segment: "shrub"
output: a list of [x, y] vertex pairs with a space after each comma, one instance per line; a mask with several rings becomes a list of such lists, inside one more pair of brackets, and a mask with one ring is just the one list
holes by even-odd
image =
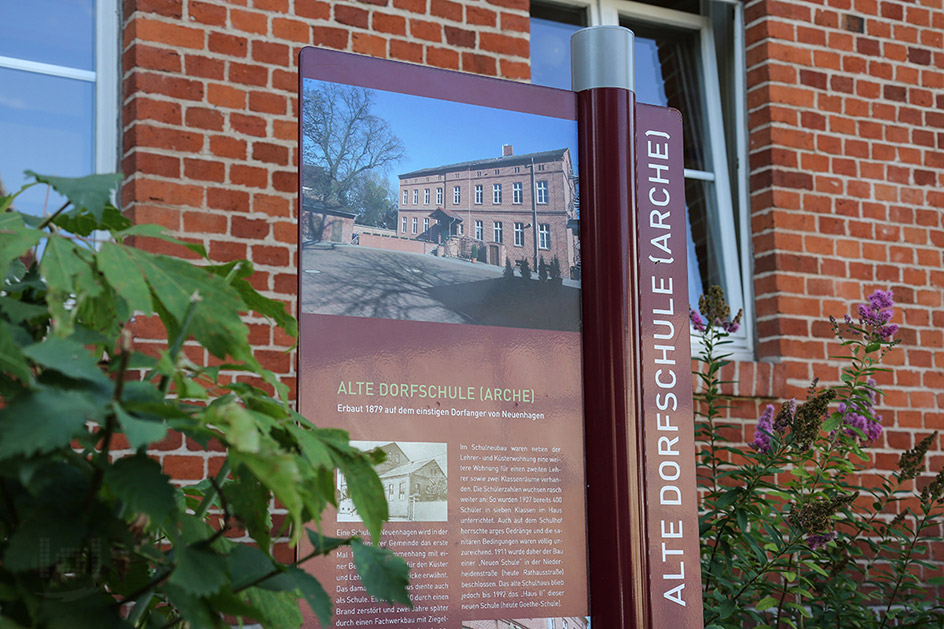
[[[32, 175], [64, 195], [69, 201], [46, 219], [8, 210], [16, 195], [0, 198], [0, 260], [5, 276], [0, 302], [0, 393], [4, 402], [0, 421], [0, 626], [89, 628], [143, 626], [224, 627], [224, 613], [281, 628], [301, 625], [299, 598], [304, 598], [324, 624], [331, 622], [331, 600], [318, 581], [299, 566], [304, 561], [349, 545], [367, 591], [384, 600], [408, 605], [406, 564], [388, 551], [354, 537], [335, 540], [316, 530], [324, 508], [337, 505], [333, 478], [339, 469], [348, 479], [352, 498], [376, 545], [387, 510], [382, 487], [372, 467], [383, 455], [357, 451], [342, 431], [317, 427], [291, 409], [286, 387], [254, 359], [240, 312], [256, 311], [296, 337], [297, 325], [281, 304], [259, 295], [249, 283], [253, 265], [246, 261], [203, 266], [129, 247], [131, 237], [161, 238], [188, 247], [205, 258], [203, 247], [171, 239], [156, 225], [133, 225], [108, 201], [119, 176], [101, 175], [72, 179]], [[218, 472], [195, 485], [176, 486], [147, 450], [172, 431], [206, 448], [220, 443], [227, 453]], [[153, 318], [166, 331], [167, 347], [150, 353], [136, 347], [133, 319]], [[313, 551], [288, 565], [273, 557], [273, 534], [286, 536], [294, 543], [307, 536]], [[189, 361], [187, 349], [205, 349], [218, 366], [202, 366]], [[269, 505], [276, 498], [286, 511], [285, 525], [274, 530]], [[87, 239], [98, 229], [112, 237], [97, 249]], [[243, 528], [253, 546], [228, 539]]]
[[531, 279], [531, 269], [529, 261], [527, 258], [525, 258], [519, 261], [519, 272], [521, 278], [527, 280]]
[[503, 273], [503, 278], [507, 280], [514, 278], [514, 268], [509, 258], [506, 257], [505, 267]]
[[539, 258], [538, 273], [538, 278], [541, 283], [547, 282], [548, 277], [548, 265], [544, 262], [543, 257]]
[[728, 444], [719, 420], [728, 397], [722, 393], [721, 369], [729, 363], [722, 349], [738, 326], [740, 314], [732, 320], [721, 290], [715, 286], [700, 300], [700, 312], [691, 311], [692, 325], [701, 332], [704, 343], [698, 372], [700, 411], [696, 429], [699, 442], [699, 480], [705, 492], [700, 519], [705, 617], [708, 626], [828, 626], [833, 627], [942, 626], [944, 610], [939, 602], [927, 599], [927, 587], [942, 583], [940, 578], [920, 579], [914, 569], [922, 565], [941, 519], [944, 494], [944, 470], [922, 490], [910, 488], [910, 482], [924, 470], [926, 453], [936, 434], [932, 433], [900, 457], [899, 470], [876, 487], [859, 485], [861, 474], [871, 469], [866, 449], [882, 434], [882, 417], [875, 412], [883, 394], [873, 377], [884, 370], [880, 362], [899, 342], [892, 339], [899, 326], [890, 323], [894, 305], [891, 293], [876, 291], [857, 309], [857, 316], [831, 322], [845, 361], [839, 385], [821, 388], [814, 380], [805, 400], [766, 406], [747, 451]]

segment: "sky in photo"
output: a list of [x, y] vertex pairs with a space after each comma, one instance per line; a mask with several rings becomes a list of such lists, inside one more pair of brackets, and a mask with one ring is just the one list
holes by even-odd
[[[406, 147], [406, 158], [388, 169], [387, 175], [394, 191], [399, 188], [398, 175], [426, 168], [480, 159], [501, 157], [502, 144], [512, 144], [515, 155], [565, 148], [569, 148], [575, 172], [577, 168], [577, 122], [557, 118], [453, 102], [380, 90], [371, 90], [373, 97], [372, 114], [385, 120]], [[306, 80], [306, 85], [316, 86], [320, 81]]]

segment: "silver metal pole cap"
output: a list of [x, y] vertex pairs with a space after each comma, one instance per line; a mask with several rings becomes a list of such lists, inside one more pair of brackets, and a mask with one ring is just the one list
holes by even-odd
[[571, 38], [572, 78], [572, 87], [575, 92], [596, 88], [613, 87], [634, 91], [634, 33], [626, 28], [618, 26], [595, 26], [578, 30]]

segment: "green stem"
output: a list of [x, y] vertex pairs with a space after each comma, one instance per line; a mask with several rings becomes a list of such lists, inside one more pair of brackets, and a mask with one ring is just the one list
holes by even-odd
[[72, 202], [67, 200], [61, 207], [52, 214], [45, 219], [38, 225], [37, 229], [41, 230], [45, 228], [69, 206]]
[[[777, 555], [771, 558], [757, 571], [755, 575], [744, 584], [731, 599], [734, 602], [759, 578], [767, 573], [770, 567], [774, 565], [780, 558], [786, 554], [792, 554], [792, 549], [796, 542], [791, 542], [786, 548]], [[717, 613], [704, 622], [706, 626], [712, 623], [720, 615]]]
[[903, 561], [899, 570], [897, 570], [898, 576], [894, 588], [886, 606], [879, 629], [885, 627], [888, 620], [888, 614], [895, 599], [909, 567], [913, 560], [912, 554], [920, 536], [920, 532], [925, 528], [927, 522], [930, 518], [932, 511], [929, 509], [924, 515], [920, 524], [916, 523], [914, 534], [906, 552], [904, 561]]
[[228, 457], [224, 462], [214, 480], [210, 482], [213, 484], [208, 490], [200, 504], [198, 506], [194, 514], [198, 518], [203, 518], [209, 509], [219, 490], [229, 473], [230, 469], [230, 463]]
[[[781, 617], [783, 611], [784, 603], [788, 588], [788, 582], [785, 575], [781, 574], [783, 582], [783, 586], [778, 604], [778, 608], [775, 625], [775, 629], [779, 629]], [[787, 566], [788, 571], [792, 567], [794, 558], [791, 554], [790, 561]]]

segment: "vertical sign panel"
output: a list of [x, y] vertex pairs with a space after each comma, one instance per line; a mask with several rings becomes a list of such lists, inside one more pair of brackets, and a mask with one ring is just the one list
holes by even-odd
[[[388, 456], [378, 469], [392, 516], [381, 541], [411, 564], [412, 610], [381, 605], [366, 596], [346, 552], [306, 565], [334, 597], [337, 627], [494, 628], [508, 626], [585, 628], [588, 622], [581, 364], [579, 254], [576, 227], [576, 125], [573, 93], [314, 49], [304, 49], [300, 61], [299, 309], [300, 313], [299, 410], [318, 425], [343, 427], [360, 448], [381, 448]], [[346, 479], [338, 478], [339, 511], [328, 513], [321, 527], [330, 536], [367, 535], [348, 496]]]
[[641, 422], [644, 431], [646, 517], [651, 627], [702, 627], [701, 585], [695, 471], [695, 454], [687, 280], [683, 150], [681, 114], [677, 110], [640, 104], [636, 109], [636, 179], [638, 242], [638, 311], [637, 316]]

